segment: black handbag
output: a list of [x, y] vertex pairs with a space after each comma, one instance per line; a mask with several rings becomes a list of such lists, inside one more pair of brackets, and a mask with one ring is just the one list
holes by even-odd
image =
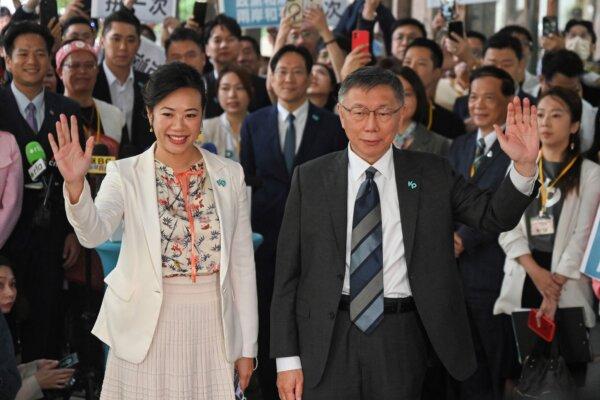
[[542, 339], [538, 339], [530, 354], [524, 360], [521, 376], [513, 394], [515, 400], [530, 400], [534, 399], [547, 400], [574, 400], [577, 390], [572, 376], [567, 367], [565, 359], [560, 355], [556, 337], [552, 343], [543, 342]]

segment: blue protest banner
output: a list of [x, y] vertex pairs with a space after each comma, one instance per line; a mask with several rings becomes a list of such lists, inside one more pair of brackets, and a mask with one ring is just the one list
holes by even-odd
[[278, 26], [282, 9], [286, 0], [220, 0], [220, 10], [229, 16], [237, 20], [241, 28], [258, 28], [263, 27]]
[[585, 274], [597, 280], [600, 280], [600, 230], [599, 226], [600, 224], [600, 207], [597, 212], [595, 222], [592, 230], [590, 236], [585, 254], [583, 260], [580, 271]]

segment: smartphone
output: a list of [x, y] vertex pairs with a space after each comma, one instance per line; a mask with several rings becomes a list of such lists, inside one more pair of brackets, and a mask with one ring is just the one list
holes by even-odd
[[41, 0], [40, 5], [40, 25], [47, 27], [49, 22], [52, 18], [56, 18], [56, 21], [58, 21], [58, 17], [57, 0]]
[[207, 7], [207, 0], [196, 0], [194, 4], [193, 13], [193, 18], [201, 27], [204, 26], [206, 17]]
[[284, 11], [284, 16], [292, 16], [292, 24], [295, 26], [300, 26], [302, 22], [303, 16], [303, 0], [286, 0]]
[[65, 357], [61, 360], [60, 361], [57, 368], [61, 369], [66, 368], [72, 368], [78, 364], [79, 364], [79, 361], [77, 353], [72, 353]]
[[362, 51], [369, 54], [370, 36], [370, 32], [367, 30], [353, 30], [352, 33], [352, 38], [351, 47], [353, 51], [357, 46], [364, 45], [364, 44], [369, 45]]
[[464, 24], [462, 21], [450, 21], [448, 24], [448, 37], [452, 40], [454, 40], [450, 33], [455, 33], [461, 37], [465, 37]]
[[451, 1], [446, 1], [442, 3], [440, 10], [443, 17], [445, 21], [449, 22], [453, 20], [455, 12], [454, 13], [455, 9], [454, 0], [449, 0]]
[[542, 33], [544, 37], [546, 37], [550, 36], [550, 34], [558, 35], [559, 34], [558, 25], [558, 21], [557, 17], [553, 16], [544, 16], [542, 22]]
[[556, 331], [556, 327], [555, 322], [546, 316], [542, 316], [540, 321], [540, 325], [538, 328], [536, 317], [538, 310], [536, 309], [531, 309], [529, 313], [528, 320], [528, 327], [541, 338], [548, 342], [552, 342]]

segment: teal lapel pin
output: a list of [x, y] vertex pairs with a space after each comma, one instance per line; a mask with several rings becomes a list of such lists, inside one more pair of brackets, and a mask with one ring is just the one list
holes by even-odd
[[412, 190], [416, 189], [417, 188], [417, 184], [414, 181], [410, 180], [408, 182], [408, 187]]
[[226, 181], [223, 179], [219, 179], [218, 181], [217, 179], [217, 184], [220, 186], [225, 187], [226, 185]]
[[320, 118], [319, 117], [318, 115], [314, 114], [313, 113], [312, 118], [315, 122], [318, 122]]

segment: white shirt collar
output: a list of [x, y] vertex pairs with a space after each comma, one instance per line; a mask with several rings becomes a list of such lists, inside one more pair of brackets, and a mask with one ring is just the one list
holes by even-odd
[[[479, 141], [479, 139], [483, 137], [485, 142], [485, 147], [484, 151], [486, 152], [490, 150], [490, 149], [494, 144], [497, 139], [497, 135], [494, 129], [493, 131], [487, 134], [488, 135], [483, 136], [481, 129], [479, 128], [477, 132], [477, 141]], [[504, 126], [502, 126], [502, 129], [504, 129]]]
[[115, 81], [121, 86], [122, 86], [126, 85], [129, 81], [133, 82], [134, 78], [134, 76], [133, 67], [130, 68], [129, 76], [128, 76], [127, 80], [123, 85], [119, 82], [117, 78], [106, 64], [106, 60], [104, 60], [102, 64], [109, 86], [112, 86]]
[[11, 88], [18, 105], [19, 109], [24, 116], [25, 114], [25, 110], [29, 103], [33, 103], [37, 111], [39, 111], [42, 109], [44, 102], [44, 91], [43, 87], [41, 91], [33, 100], [29, 100], [27, 96], [18, 89], [13, 81], [11, 84]]
[[352, 180], [357, 181], [365, 176], [363, 175], [367, 169], [372, 166], [379, 172], [384, 179], [395, 179], [395, 176], [393, 160], [393, 152], [391, 144], [387, 151], [372, 165], [358, 156], [352, 149], [350, 144], [348, 145], [349, 171], [349, 176]]
[[[307, 99], [303, 104], [294, 111], [292, 113], [294, 116], [297, 121], [301, 115], [307, 115], [308, 113], [309, 103]], [[283, 121], [286, 121], [290, 113], [282, 104], [278, 102], [277, 105], [278, 114]]]

